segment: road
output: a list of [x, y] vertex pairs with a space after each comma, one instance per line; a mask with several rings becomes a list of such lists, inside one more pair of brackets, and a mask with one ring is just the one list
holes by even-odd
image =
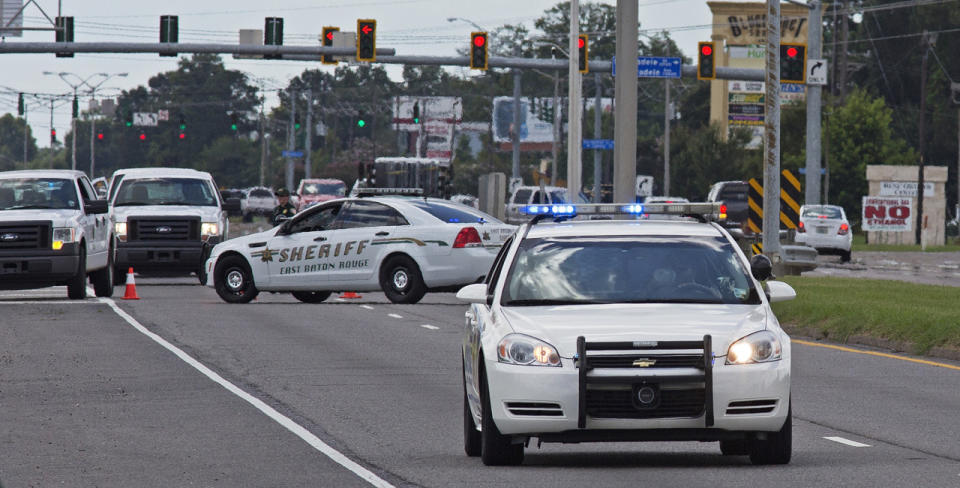
[[464, 308], [449, 294], [428, 294], [420, 305], [390, 305], [379, 292], [355, 300], [306, 305], [285, 294], [263, 294], [250, 305], [226, 305], [210, 290], [185, 279], [138, 279], [139, 301], [65, 301], [63, 288], [0, 293], [0, 443], [0, 482], [5, 486], [272, 486], [402, 487], [597, 486], [715, 486], [749, 484], [756, 486], [960, 486], [960, 363], [941, 362], [942, 366], [828, 348], [803, 341], [794, 341], [794, 456], [789, 466], [755, 467], [744, 457], [723, 457], [714, 443], [531, 445], [521, 467], [489, 468], [463, 454], [459, 342]]

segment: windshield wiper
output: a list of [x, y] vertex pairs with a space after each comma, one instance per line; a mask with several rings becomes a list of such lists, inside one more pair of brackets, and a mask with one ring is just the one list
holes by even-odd
[[5, 210], [9, 210], [30, 209], [50, 209], [55, 208], [47, 205], [46, 205], [17, 205], [19, 206], [14, 206], [6, 208]]
[[506, 306], [531, 306], [554, 305], [575, 305], [600, 304], [611, 303], [606, 301], [588, 300], [558, 299], [526, 299], [522, 300], [511, 300], [505, 303]]
[[152, 203], [148, 202], [128, 201], [126, 202], [118, 202], [113, 205], [116, 206], [141, 206], [152, 205]]
[[724, 304], [724, 300], [714, 299], [692, 298], [665, 298], [661, 299], [653, 299], [631, 300], [618, 301], [614, 303], [628, 303], [632, 304], [645, 303], [660, 303], [683, 304]]

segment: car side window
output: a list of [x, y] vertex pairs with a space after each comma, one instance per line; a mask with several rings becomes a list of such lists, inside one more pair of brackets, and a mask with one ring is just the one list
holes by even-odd
[[408, 225], [407, 220], [394, 209], [386, 205], [374, 202], [366, 201], [352, 201], [341, 214], [335, 227], [342, 229], [372, 227], [389, 226]]
[[486, 276], [485, 281], [487, 285], [487, 295], [493, 294], [495, 286], [500, 275], [505, 259], [513, 240], [513, 237], [509, 237], [504, 243], [501, 248], [492, 265], [490, 273]]
[[84, 202], [89, 202], [97, 199], [97, 195], [96, 191], [92, 187], [92, 186], [86, 178], [80, 178], [77, 182], [80, 189], [81, 196]]
[[527, 189], [518, 189], [513, 196], [513, 204], [519, 204], [524, 205], [529, 203], [529, 199], [531, 195], [531, 190]]
[[550, 203], [548, 202], [544, 201], [540, 191], [536, 191], [533, 196], [531, 203], [535, 204]]
[[343, 206], [338, 204], [323, 207], [317, 211], [309, 213], [298, 219], [292, 223], [288, 232], [290, 234], [321, 231], [332, 229], [332, 225]]

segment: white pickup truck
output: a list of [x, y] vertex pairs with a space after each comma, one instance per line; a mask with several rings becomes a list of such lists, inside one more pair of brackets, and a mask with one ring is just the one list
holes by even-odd
[[0, 174], [0, 290], [31, 289], [66, 284], [69, 298], [82, 299], [86, 297], [87, 279], [89, 275], [97, 296], [108, 297], [112, 295], [114, 286], [114, 257], [116, 249], [107, 201], [97, 198], [94, 188], [84, 173], [70, 170], [5, 171]]

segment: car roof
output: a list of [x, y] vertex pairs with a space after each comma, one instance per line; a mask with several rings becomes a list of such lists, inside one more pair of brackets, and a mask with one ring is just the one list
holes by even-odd
[[39, 169], [35, 170], [21, 170], [0, 172], [0, 177], [35, 178], [49, 177], [74, 178], [85, 175], [85, 173], [78, 170]]
[[620, 236], [700, 236], [713, 237], [722, 236], [721, 230], [711, 224], [692, 221], [646, 220], [608, 220], [574, 221], [539, 223], [530, 228], [526, 238], [564, 237], [609, 236], [613, 237]]
[[122, 174], [126, 177], [147, 177], [182, 176], [198, 178], [212, 178], [210, 173], [193, 169], [183, 168], [153, 167], [148, 168], [133, 168], [119, 169], [115, 171], [114, 175]]
[[333, 178], [311, 178], [309, 179], [302, 179], [300, 184], [307, 183], [344, 183], [342, 180]]

